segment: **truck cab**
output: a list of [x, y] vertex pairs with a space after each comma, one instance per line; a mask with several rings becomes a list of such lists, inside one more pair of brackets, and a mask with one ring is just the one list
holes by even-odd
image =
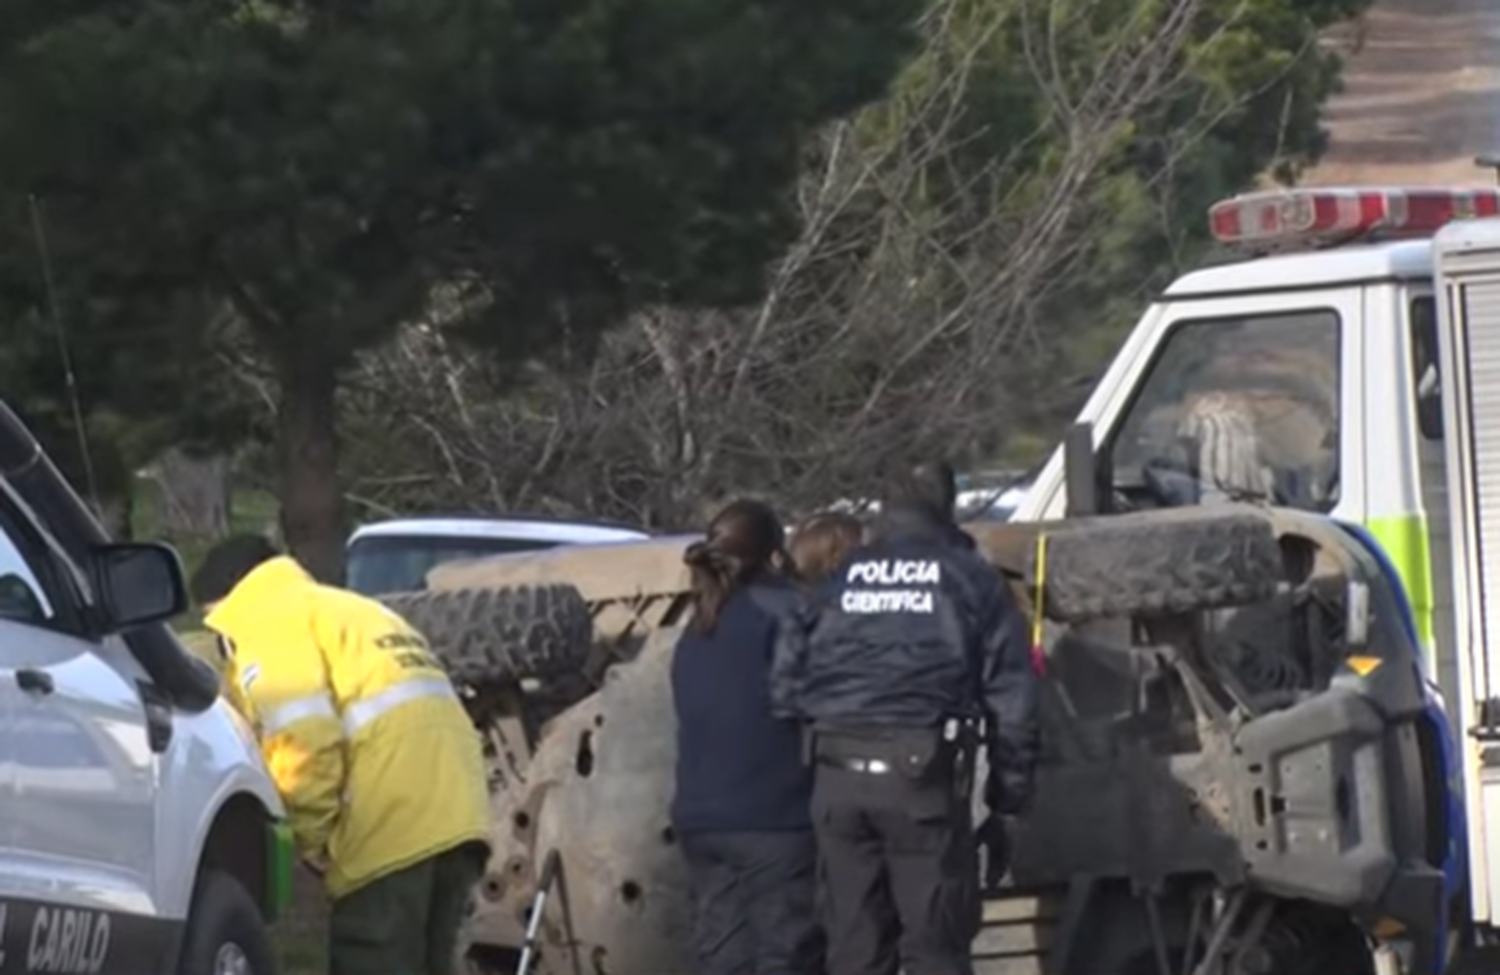
[[[1401, 573], [1436, 682], [1452, 689], [1458, 661], [1438, 649], [1438, 630], [1452, 627], [1452, 610], [1434, 584], [1433, 565], [1447, 567], [1449, 534], [1432, 234], [1457, 215], [1493, 215], [1500, 203], [1497, 190], [1294, 190], [1240, 198], [1218, 205], [1212, 216], [1215, 235], [1225, 245], [1268, 254], [1187, 273], [1151, 305], [1080, 412], [1079, 420], [1093, 425], [1101, 461], [1123, 506], [1154, 505], [1151, 474], [1182, 460], [1217, 468], [1204, 474], [1207, 496], [1228, 496], [1317, 512], [1366, 527], [1380, 542]], [[1066, 508], [1062, 450], [1050, 458], [1014, 516], [1018, 521], [1059, 517]], [[1209, 458], [1174, 458], [1184, 434], [1210, 423], [1243, 453]], [[1383, 241], [1332, 246], [1327, 242], [1379, 235]]]
[[[1310, 511], [1355, 526], [1375, 540], [1398, 574], [1411, 608], [1435, 720], [1448, 726], [1425, 740], [1423, 761], [1450, 796], [1444, 857], [1455, 925], [1492, 928], [1500, 918], [1491, 884], [1500, 879], [1500, 825], [1489, 733], [1498, 716], [1484, 639], [1484, 611], [1491, 602], [1484, 539], [1498, 529], [1486, 528], [1486, 471], [1500, 471], [1500, 373], [1500, 332], [1485, 323], [1500, 315], [1500, 219], [1500, 193], [1492, 188], [1291, 189], [1246, 195], [1219, 203], [1210, 214], [1214, 237], [1241, 258], [1180, 277], [1150, 306], [1078, 415], [1089, 431], [1104, 510], [1114, 512], [1234, 501]], [[1065, 450], [1058, 448], [1013, 516], [1016, 521], [1049, 521], [1070, 515]]]

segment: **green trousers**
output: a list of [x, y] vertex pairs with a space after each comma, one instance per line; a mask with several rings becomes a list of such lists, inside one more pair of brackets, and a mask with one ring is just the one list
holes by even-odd
[[454, 975], [459, 935], [468, 910], [470, 896], [485, 867], [484, 847], [467, 843], [374, 881], [333, 902], [330, 913], [329, 964], [331, 975]]

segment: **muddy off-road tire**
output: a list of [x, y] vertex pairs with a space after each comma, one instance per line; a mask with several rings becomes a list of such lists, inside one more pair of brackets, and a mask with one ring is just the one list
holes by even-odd
[[579, 671], [591, 650], [593, 629], [589, 608], [578, 590], [569, 584], [427, 591], [383, 596], [380, 600], [423, 634], [456, 682], [480, 685], [527, 679], [550, 680]]
[[[1134, 513], [1067, 521], [1047, 531], [1044, 615], [1059, 622], [1078, 623], [1101, 619], [1176, 614], [1251, 604], [1272, 597], [1284, 573], [1280, 548], [1269, 521], [1252, 512], [1196, 508]], [[1037, 568], [1034, 555], [1028, 567], [1029, 585], [1034, 589]]]

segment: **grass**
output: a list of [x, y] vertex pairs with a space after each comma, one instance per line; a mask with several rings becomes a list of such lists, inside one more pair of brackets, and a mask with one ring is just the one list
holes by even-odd
[[327, 905], [320, 882], [307, 871], [299, 870], [295, 879], [292, 900], [286, 916], [277, 925], [273, 933], [279, 955], [282, 975], [323, 975], [328, 971], [326, 959]]

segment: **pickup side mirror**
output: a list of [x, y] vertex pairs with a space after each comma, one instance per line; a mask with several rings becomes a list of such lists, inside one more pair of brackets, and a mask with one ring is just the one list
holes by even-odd
[[154, 543], [131, 543], [96, 546], [92, 549], [90, 573], [106, 630], [116, 632], [168, 619], [184, 611], [189, 606], [183, 570], [175, 550], [167, 546]]

